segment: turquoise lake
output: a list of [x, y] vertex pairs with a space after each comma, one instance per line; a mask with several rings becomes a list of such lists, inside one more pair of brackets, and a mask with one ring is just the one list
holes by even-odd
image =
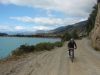
[[37, 44], [41, 42], [53, 42], [60, 41], [60, 39], [58, 38], [54, 39], [56, 38], [36, 38], [22, 37], [0, 37], [0, 60], [1, 58], [5, 58], [10, 55], [11, 55], [11, 52], [21, 45], [24, 44], [33, 45]]

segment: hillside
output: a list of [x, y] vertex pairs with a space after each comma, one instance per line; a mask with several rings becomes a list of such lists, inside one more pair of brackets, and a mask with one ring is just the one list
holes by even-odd
[[74, 24], [60, 27], [55, 29], [50, 32], [53, 34], [61, 34], [67, 32], [71, 32], [75, 30], [79, 33], [77, 34], [85, 34], [86, 28], [87, 24], [86, 26], [87, 21], [84, 21]]
[[1, 33], [0, 31], [0, 36], [5, 36], [9, 34], [6, 33]]
[[90, 35], [91, 37], [93, 47], [97, 49], [98, 50], [99, 49], [100, 51], [100, 1], [98, 0], [98, 10], [97, 17], [96, 18], [94, 27]]

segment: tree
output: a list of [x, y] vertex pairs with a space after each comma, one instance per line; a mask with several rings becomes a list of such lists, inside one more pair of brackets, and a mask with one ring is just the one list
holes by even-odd
[[77, 31], [78, 30], [74, 30], [72, 33], [72, 38], [77, 39], [79, 38]]
[[95, 23], [95, 20], [97, 15], [98, 9], [98, 5], [96, 4], [93, 8], [93, 10], [88, 19], [87, 26], [87, 34], [89, 34], [94, 27]]
[[70, 35], [67, 31], [66, 33], [64, 33], [62, 37], [62, 41], [67, 41], [71, 39], [71, 33]]

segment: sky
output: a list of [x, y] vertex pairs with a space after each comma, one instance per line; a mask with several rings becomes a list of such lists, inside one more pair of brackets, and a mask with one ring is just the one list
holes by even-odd
[[0, 0], [0, 32], [22, 32], [27, 31], [34, 32], [38, 30], [51, 30], [56, 28], [62, 26], [70, 25], [78, 22], [83, 21], [88, 19], [89, 15], [93, 9], [92, 9], [95, 4], [96, 4], [96, 0]]

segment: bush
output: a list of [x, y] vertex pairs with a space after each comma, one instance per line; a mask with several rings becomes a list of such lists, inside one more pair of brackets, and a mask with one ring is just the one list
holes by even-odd
[[76, 30], [74, 30], [71, 35], [72, 37], [72, 38], [76, 39], [80, 39], [79, 38], [78, 34]]
[[40, 43], [34, 46], [35, 45], [28, 46], [30, 45], [22, 45], [18, 48], [12, 52], [12, 56], [13, 55], [19, 56], [23, 54], [32, 52], [37, 51], [42, 51], [46, 50], [50, 51], [50, 50], [55, 48], [53, 47], [59, 47], [63, 46], [63, 42], [58, 42], [52, 43], [49, 42], [45, 43]]
[[21, 45], [19, 48], [19, 49], [24, 51], [27, 52], [32, 52], [35, 48], [32, 44], [31, 46], [25, 45]]
[[46, 43], [40, 43], [35, 46], [35, 50], [37, 51], [50, 50], [54, 48], [54, 47], [53, 43], [48, 43], [50, 42]]
[[54, 46], [58, 47], [62, 47], [63, 46], [63, 42], [56, 42], [55, 41]]
[[67, 41], [71, 39], [71, 34], [70, 34], [67, 32], [63, 34], [62, 38], [62, 42]]
[[26, 45], [22, 45], [11, 53], [13, 54], [11, 55], [21, 55], [25, 53], [29, 53], [33, 51], [34, 51], [35, 47], [32, 45], [30, 46]]
[[23, 51], [18, 49], [18, 47], [16, 50], [12, 51], [12, 55], [18, 55], [19, 56], [23, 54]]
[[69, 33], [70, 32], [65, 32], [67, 33], [63, 34], [62, 38], [62, 42], [67, 41], [69, 41], [71, 38], [78, 39], [80, 38], [77, 32], [77, 30], [73, 30], [73, 31]]
[[98, 8], [98, 4], [96, 4], [93, 8], [93, 10], [89, 16], [88, 18], [87, 27], [86, 26], [87, 31], [87, 35], [89, 35], [89, 34], [92, 30], [94, 28], [96, 16], [97, 16]]

